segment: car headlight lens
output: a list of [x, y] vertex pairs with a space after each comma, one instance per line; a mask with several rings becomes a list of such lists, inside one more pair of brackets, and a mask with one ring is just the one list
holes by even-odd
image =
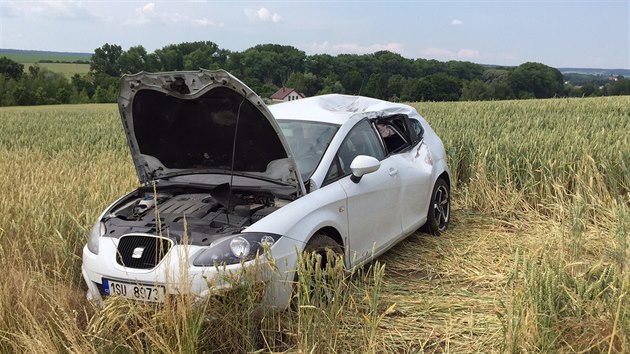
[[258, 255], [262, 255], [266, 249], [274, 245], [280, 239], [280, 235], [265, 233], [244, 233], [229, 237], [214, 243], [199, 254], [192, 263], [196, 266], [208, 266], [236, 264], [242, 261], [248, 261], [253, 259]]
[[106, 233], [106, 227], [103, 222], [99, 220], [94, 225], [90, 233], [87, 244], [87, 247], [89, 251], [97, 255], [99, 251], [99, 238]]
[[242, 237], [239, 236], [234, 238], [230, 241], [229, 247], [233, 255], [239, 258], [245, 258], [249, 255], [251, 248], [249, 241]]

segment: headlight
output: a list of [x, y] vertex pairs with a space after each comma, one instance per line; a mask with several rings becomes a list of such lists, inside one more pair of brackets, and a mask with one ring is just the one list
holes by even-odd
[[265, 249], [270, 247], [281, 237], [280, 235], [265, 233], [246, 233], [233, 236], [214, 243], [199, 254], [192, 263], [196, 266], [212, 266], [226, 264], [234, 264], [254, 259], [258, 255], [262, 255]]
[[250, 254], [251, 246], [249, 242], [244, 237], [237, 236], [230, 241], [230, 249], [233, 255], [239, 258], [244, 258]]
[[91, 231], [89, 237], [87, 244], [87, 247], [89, 251], [97, 255], [99, 251], [99, 238], [106, 233], [106, 225], [100, 220], [96, 222]]

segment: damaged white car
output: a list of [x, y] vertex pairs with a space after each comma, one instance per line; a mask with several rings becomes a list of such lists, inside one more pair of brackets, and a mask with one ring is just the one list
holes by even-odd
[[256, 255], [267, 249], [275, 260], [277, 271], [269, 274], [269, 303], [282, 307], [287, 306], [292, 294], [298, 251], [316, 252], [325, 257], [327, 248], [343, 255], [348, 268], [370, 261], [424, 225], [428, 232], [438, 234], [448, 227], [450, 208], [450, 179], [443, 144], [425, 120], [410, 106], [357, 96], [327, 95], [303, 99], [267, 107], [258, 95], [224, 70], [189, 72], [142, 73], [124, 76], [120, 84], [119, 108], [134, 163], [141, 186], [113, 203], [98, 217], [83, 251], [82, 273], [87, 286], [87, 298], [99, 300], [112, 294], [137, 300], [161, 302], [169, 295], [184, 291], [204, 297], [211, 288], [224, 286], [219, 275], [253, 265]]

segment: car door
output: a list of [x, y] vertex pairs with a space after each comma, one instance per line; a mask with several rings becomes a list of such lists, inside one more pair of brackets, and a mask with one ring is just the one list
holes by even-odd
[[433, 168], [433, 164], [428, 147], [422, 138], [423, 131], [420, 122], [416, 120], [409, 119], [408, 123], [410, 127], [411, 148], [400, 153], [395, 156], [396, 163], [399, 167], [401, 183], [401, 211], [403, 234], [407, 234], [416, 230], [423, 223], [428, 211], [430, 197], [433, 187], [431, 181]]
[[[433, 166], [427, 146], [422, 141], [423, 129], [419, 121], [402, 114], [398, 114], [390, 116], [378, 118], [375, 122], [384, 145], [389, 159], [398, 169], [401, 186], [401, 197], [399, 201], [402, 230], [401, 237], [415, 231], [422, 223], [426, 217], [428, 208], [429, 196], [432, 190], [431, 177]], [[384, 247], [390, 246], [399, 239], [392, 239]]]
[[[350, 264], [357, 264], [369, 259], [374, 253], [378, 253], [389, 240], [398, 238], [402, 232], [399, 200], [401, 184], [397, 168], [391, 159], [385, 158], [383, 147], [371, 123], [367, 120], [362, 120], [350, 131], [338, 150], [336, 158], [329, 171], [326, 180], [330, 181], [334, 180], [341, 185], [347, 195], [348, 240], [347, 244], [348, 254]], [[365, 175], [356, 183], [350, 179], [351, 172], [350, 165], [353, 159], [359, 155], [366, 155], [374, 157], [381, 161], [381, 165], [377, 171]]]

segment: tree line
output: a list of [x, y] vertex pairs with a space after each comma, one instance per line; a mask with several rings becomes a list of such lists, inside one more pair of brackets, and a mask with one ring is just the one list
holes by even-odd
[[630, 80], [622, 78], [602, 86], [575, 86], [565, 83], [563, 76], [557, 69], [540, 63], [525, 63], [516, 67], [485, 66], [465, 61], [446, 61], [404, 58], [400, 54], [384, 51], [361, 55], [349, 54], [332, 55], [324, 54], [309, 55], [291, 46], [272, 44], [258, 45], [240, 52], [227, 50], [210, 41], [172, 44], [149, 53], [141, 44], [124, 51], [120, 45], [107, 43], [96, 49], [90, 60], [90, 72], [84, 75], [75, 74], [69, 81], [62, 75], [34, 65], [24, 72], [24, 66], [5, 57], [0, 58], [0, 105], [29, 105], [65, 103], [116, 102], [119, 76], [128, 73], [222, 68], [235, 75], [263, 97], [268, 97], [281, 87], [292, 87], [308, 96], [329, 93], [339, 93], [368, 96], [393, 101], [429, 101], [494, 100], [630, 94]]

